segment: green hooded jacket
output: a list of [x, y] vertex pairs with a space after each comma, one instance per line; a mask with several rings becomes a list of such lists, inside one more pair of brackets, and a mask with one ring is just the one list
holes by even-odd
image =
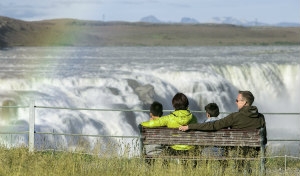
[[[150, 128], [166, 126], [169, 128], [178, 128], [183, 125], [187, 125], [193, 123], [197, 123], [197, 118], [188, 110], [176, 110], [171, 113], [171, 114], [164, 116], [161, 117], [154, 120], [152, 120], [141, 123], [142, 126], [146, 127], [150, 127]], [[194, 148], [194, 146], [186, 145], [173, 145], [170, 147], [176, 150], [189, 150]]]

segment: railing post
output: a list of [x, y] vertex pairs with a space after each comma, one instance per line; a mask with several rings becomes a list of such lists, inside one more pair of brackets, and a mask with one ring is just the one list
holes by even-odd
[[140, 124], [138, 125], [139, 129], [139, 133], [140, 131], [139, 136], [139, 140], [140, 146], [139, 144], [140, 148], [140, 157], [144, 156], [143, 155], [143, 148], [144, 148], [142, 140], [143, 140], [142, 137], [142, 125]]
[[34, 150], [34, 139], [35, 123], [35, 103], [33, 100], [30, 102], [29, 113], [29, 152], [33, 152]]
[[287, 167], [287, 155], [285, 155], [285, 173], [286, 175]]

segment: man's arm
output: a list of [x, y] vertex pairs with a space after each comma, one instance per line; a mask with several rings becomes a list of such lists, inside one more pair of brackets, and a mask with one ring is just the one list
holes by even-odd
[[184, 126], [180, 126], [179, 129], [181, 131], [186, 131], [191, 129], [192, 130], [198, 130], [209, 131], [213, 131], [213, 122], [207, 122], [203, 123], [197, 123], [191, 124]]
[[236, 113], [233, 113], [219, 120], [217, 120], [211, 123], [213, 123], [213, 130], [219, 130], [225, 128], [231, 127], [234, 123], [234, 118], [237, 118], [233, 115]]
[[184, 131], [191, 129], [192, 130], [212, 131], [219, 130], [223, 128], [232, 126], [233, 122], [233, 114], [231, 114], [227, 116], [219, 120], [218, 120], [211, 122], [202, 123], [190, 124], [187, 126], [183, 126], [179, 127], [179, 130]]
[[206, 123], [202, 123], [190, 124], [188, 125], [188, 129], [195, 130], [200, 130], [207, 131], [205, 130], [210, 131], [215, 130], [214, 127], [214, 122], [204, 122]]

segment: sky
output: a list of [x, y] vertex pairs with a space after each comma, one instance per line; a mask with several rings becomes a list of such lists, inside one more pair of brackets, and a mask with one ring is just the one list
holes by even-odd
[[83, 20], [122, 21], [136, 22], [141, 20], [141, 18], [152, 15], [158, 19], [165, 22], [180, 22], [182, 17], [187, 17], [192, 18], [201, 23], [211, 22], [214, 17], [232, 17], [244, 21], [254, 21], [272, 24], [283, 22], [291, 22], [300, 23], [300, 0], [1, 0], [0, 5], [0, 16], [4, 16], [27, 21], [36, 21], [49, 19], [66, 18], [70, 18]]

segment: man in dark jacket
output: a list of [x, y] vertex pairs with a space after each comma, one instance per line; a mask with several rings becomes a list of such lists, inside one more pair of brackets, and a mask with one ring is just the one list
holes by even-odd
[[[237, 106], [239, 111], [234, 113], [230, 114], [222, 119], [211, 122], [191, 124], [184, 126], [180, 126], [178, 130], [185, 131], [190, 129], [192, 130], [213, 131], [223, 129], [221, 128], [243, 129], [258, 129], [263, 128], [264, 144], [268, 143], [267, 142], [266, 124], [265, 119], [263, 114], [259, 113], [257, 107], [252, 105], [254, 98], [253, 94], [249, 91], [239, 91], [236, 101]], [[251, 168], [249, 162], [242, 160], [237, 165], [239, 171], [242, 167], [243, 169], [246, 163], [246, 167], [247, 172], [251, 173]], [[250, 151], [248, 147], [244, 147], [241, 152], [244, 157], [247, 153], [252, 153], [253, 156], [257, 156], [258, 152], [259, 152], [260, 148], [253, 148], [257, 152], [248, 152]]]
[[179, 130], [184, 131], [191, 129], [192, 130], [213, 131], [218, 130], [223, 128], [242, 129], [258, 129], [264, 127], [265, 135], [265, 139], [264, 143], [266, 143], [266, 124], [265, 119], [263, 114], [259, 113], [257, 108], [256, 106], [252, 106], [253, 101], [254, 103], [254, 98], [253, 94], [249, 91], [239, 91], [238, 94], [236, 101], [236, 104], [239, 110], [239, 111], [231, 114], [219, 120], [213, 122], [190, 124], [185, 126], [181, 126], [180, 125]]

